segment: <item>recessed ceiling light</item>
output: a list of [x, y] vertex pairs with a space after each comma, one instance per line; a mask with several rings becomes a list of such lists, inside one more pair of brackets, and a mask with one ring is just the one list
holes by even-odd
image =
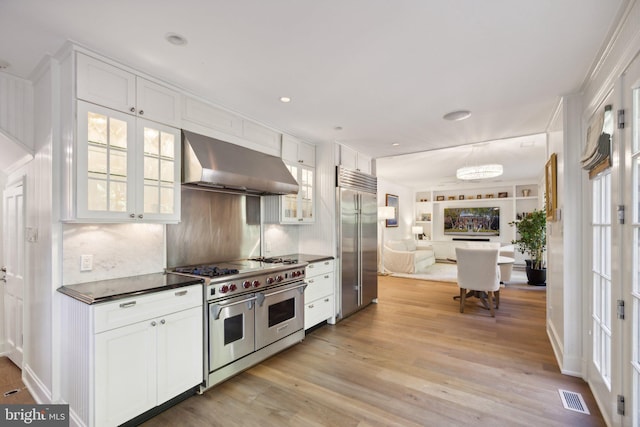
[[396, 142], [391, 144], [393, 145], [391, 146], [398, 146], [401, 144]]
[[0, 59], [0, 70], [2, 70], [7, 69], [10, 65], [10, 63], [4, 60]]
[[343, 127], [339, 126], [336, 126], [335, 125], [334, 130], [339, 131], [343, 130]]
[[179, 34], [175, 33], [168, 33], [165, 35], [165, 39], [170, 43], [174, 45], [181, 46], [185, 45], [188, 43], [187, 39], [183, 36]]
[[280, 97], [280, 101], [284, 103], [288, 103], [291, 102], [291, 98], [284, 96], [282, 97]]
[[471, 116], [471, 112], [467, 110], [459, 110], [451, 112], [450, 112], [444, 115], [443, 119], [451, 121], [457, 121], [466, 119]]

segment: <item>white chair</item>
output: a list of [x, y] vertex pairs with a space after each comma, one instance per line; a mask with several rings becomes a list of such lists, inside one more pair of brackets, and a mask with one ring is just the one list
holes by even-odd
[[436, 262], [433, 248], [429, 247], [423, 247], [417, 248], [414, 240], [410, 239], [405, 239], [401, 240], [389, 240], [384, 245], [384, 270], [395, 273], [407, 273], [411, 274], [423, 272], [430, 266]]
[[495, 307], [499, 308], [500, 272], [498, 263], [499, 249], [478, 249], [456, 248], [457, 272], [457, 279], [460, 290], [460, 312], [463, 314], [466, 297], [471, 294], [474, 294], [483, 300], [485, 292], [488, 300], [488, 307], [493, 318], [495, 316], [493, 299], [495, 302]]

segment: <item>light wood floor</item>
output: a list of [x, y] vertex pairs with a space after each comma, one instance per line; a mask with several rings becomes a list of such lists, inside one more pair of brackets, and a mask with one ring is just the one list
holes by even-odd
[[[192, 397], [147, 422], [147, 426], [478, 426], [605, 426], [586, 382], [560, 373], [545, 331], [545, 290], [501, 290], [501, 305], [494, 319], [473, 300], [467, 302], [464, 314], [459, 313], [458, 302], [451, 299], [459, 292], [456, 284], [379, 277], [379, 303], [372, 305], [334, 326], [328, 325], [309, 333], [304, 341], [201, 395]], [[558, 393], [559, 388], [581, 393], [592, 415], [585, 415], [564, 409]]]
[[0, 357], [0, 405], [13, 404], [33, 404], [36, 403], [23, 383], [21, 379], [21, 370], [10, 360], [6, 357]]

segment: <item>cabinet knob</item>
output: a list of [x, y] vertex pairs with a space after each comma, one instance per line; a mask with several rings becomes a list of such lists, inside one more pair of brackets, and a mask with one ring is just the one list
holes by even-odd
[[163, 325], [166, 323], [165, 319], [163, 319], [159, 322]]
[[144, 113], [144, 110], [140, 110], [139, 113], [141, 115], [145, 114]]
[[135, 214], [133, 213], [132, 212], [129, 216], [131, 217], [129, 218], [135, 218]]
[[140, 219], [144, 218], [143, 217], [143, 214], [139, 214], [138, 217]]
[[330, 301], [329, 298], [324, 298], [326, 299], [323, 301], [328, 302]]
[[151, 324], [151, 326], [155, 327], [157, 325], [156, 321], [152, 321]]
[[136, 107], [131, 107], [130, 110], [130, 112], [134, 113], [136, 109], [134, 108]]
[[304, 161], [302, 160], [298, 160], [299, 163], [304, 163]]
[[310, 310], [311, 309], [315, 307], [313, 306], [315, 305], [311, 304], [308, 306]]

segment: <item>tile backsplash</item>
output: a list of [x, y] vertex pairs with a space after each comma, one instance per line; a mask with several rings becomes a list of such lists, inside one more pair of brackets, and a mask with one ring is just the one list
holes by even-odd
[[[165, 226], [161, 224], [65, 224], [63, 231], [63, 284], [67, 285], [160, 272], [164, 271], [166, 263], [165, 238]], [[81, 255], [92, 255], [93, 260], [92, 271], [80, 271]]]

